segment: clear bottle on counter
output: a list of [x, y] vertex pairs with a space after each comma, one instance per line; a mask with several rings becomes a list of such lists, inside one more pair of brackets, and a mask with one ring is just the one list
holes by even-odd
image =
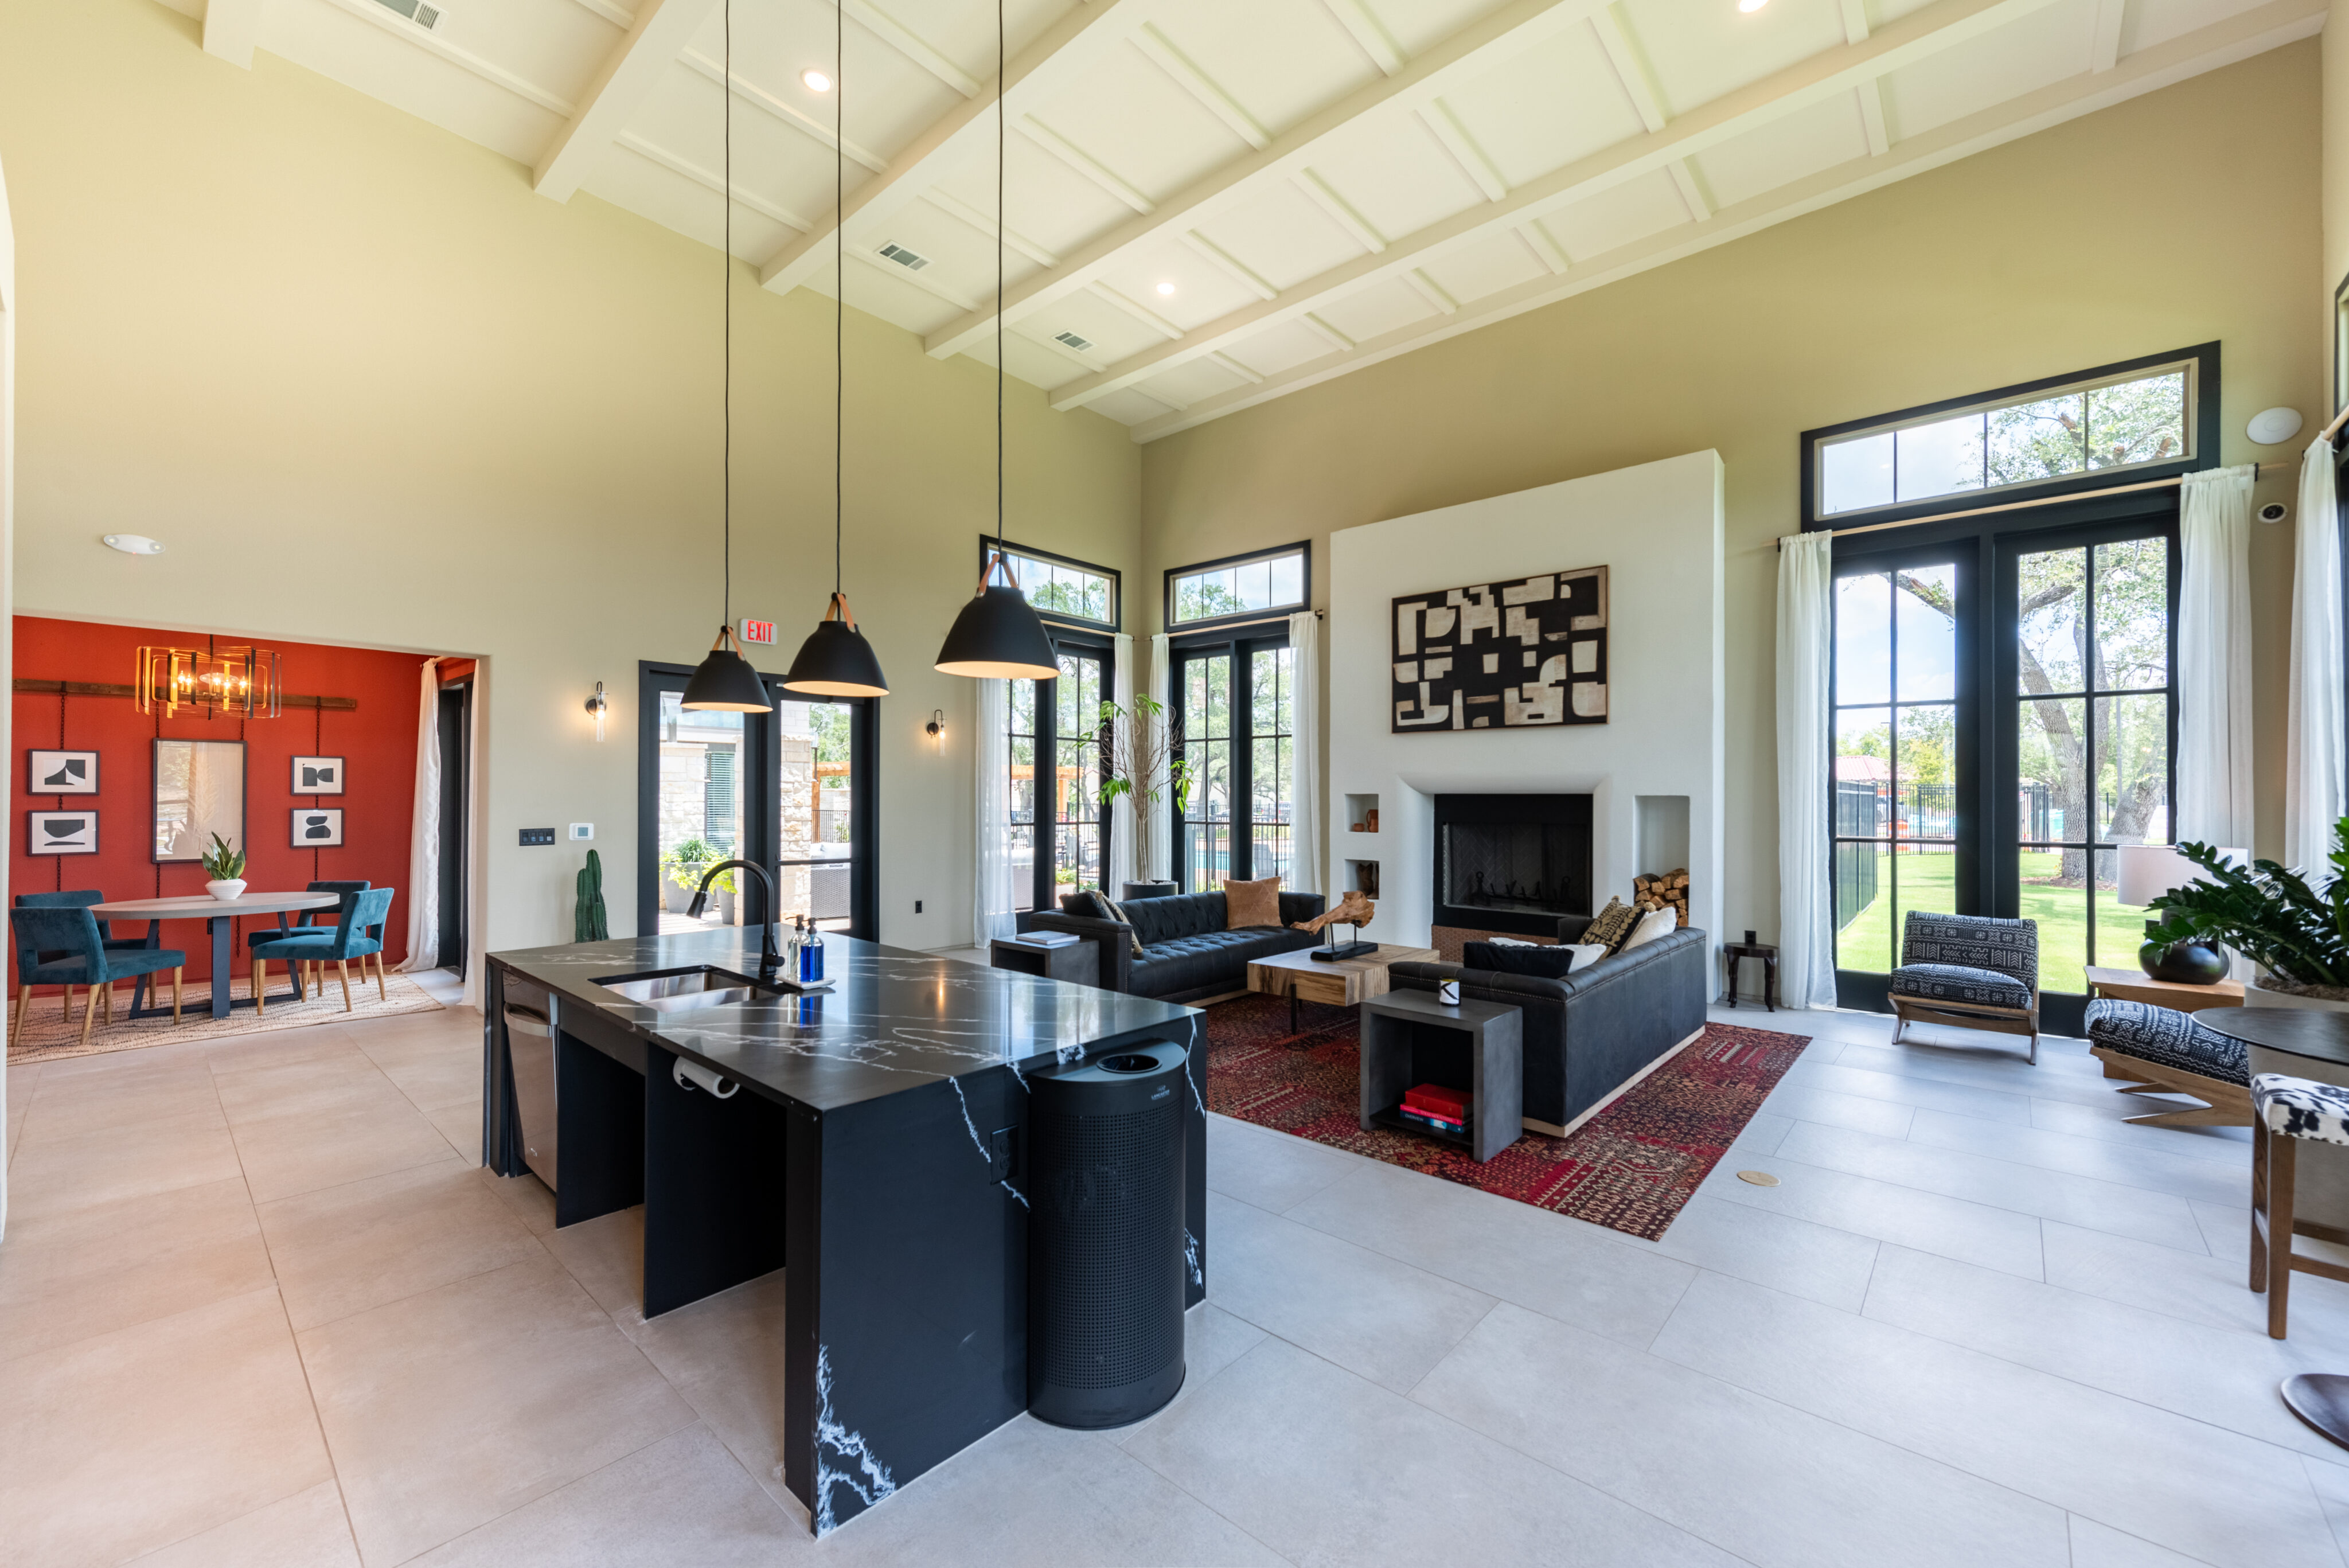
[[781, 955], [781, 974], [788, 979], [797, 979], [802, 960], [799, 933], [795, 929], [785, 937]]

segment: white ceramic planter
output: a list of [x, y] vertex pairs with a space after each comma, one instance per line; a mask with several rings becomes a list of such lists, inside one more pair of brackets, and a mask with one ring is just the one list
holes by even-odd
[[241, 897], [249, 884], [243, 879], [211, 880], [205, 884], [206, 891], [217, 900], [232, 901]]

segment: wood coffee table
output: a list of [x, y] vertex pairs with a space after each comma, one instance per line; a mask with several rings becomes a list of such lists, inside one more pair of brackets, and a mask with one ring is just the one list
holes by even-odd
[[1436, 961], [1440, 955], [1433, 949], [1381, 944], [1374, 953], [1328, 962], [1316, 961], [1309, 956], [1314, 950], [1298, 950], [1251, 961], [1246, 970], [1248, 991], [1289, 998], [1291, 1033], [1299, 1027], [1300, 1000], [1349, 1008], [1390, 991], [1389, 965], [1401, 961]]

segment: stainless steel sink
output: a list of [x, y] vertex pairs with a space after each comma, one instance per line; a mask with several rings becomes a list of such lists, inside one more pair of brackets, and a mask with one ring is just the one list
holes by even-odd
[[765, 985], [748, 977], [711, 966], [698, 966], [693, 968], [596, 979], [594, 982], [635, 1004], [667, 1012], [776, 999], [785, 993], [780, 987]]

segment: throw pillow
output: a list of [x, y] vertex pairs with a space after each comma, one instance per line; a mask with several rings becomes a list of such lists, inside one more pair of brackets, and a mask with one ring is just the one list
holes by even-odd
[[1640, 917], [1640, 911], [1611, 897], [1608, 905], [1591, 921], [1583, 933], [1584, 942], [1603, 946], [1609, 954], [1619, 950], [1632, 931]]
[[1603, 947], [1594, 944], [1560, 944], [1568, 950], [1576, 955], [1571, 967], [1578, 971], [1588, 968], [1609, 956]]
[[1667, 908], [1651, 911], [1642, 916], [1618, 951], [1628, 951], [1670, 934], [1677, 929], [1677, 912], [1674, 909]]
[[1607, 956], [1603, 948], [1589, 944], [1537, 945], [1489, 940], [1464, 943], [1463, 962], [1465, 970], [1543, 977], [1556, 979], [1586, 968]]
[[1090, 891], [1089, 896], [1100, 917], [1127, 926], [1132, 955], [1137, 958], [1143, 957], [1143, 945], [1130, 918], [1121, 906], [1110, 898], [1104, 890], [1095, 889]]
[[1514, 947], [1531, 947], [1544, 945], [1522, 940], [1497, 936], [1493, 936], [1483, 940], [1494, 945]]
[[1281, 877], [1275, 877], [1250, 881], [1226, 880], [1223, 886], [1227, 906], [1226, 929], [1257, 927], [1278, 927], [1281, 925], [1278, 904], [1278, 892]]

